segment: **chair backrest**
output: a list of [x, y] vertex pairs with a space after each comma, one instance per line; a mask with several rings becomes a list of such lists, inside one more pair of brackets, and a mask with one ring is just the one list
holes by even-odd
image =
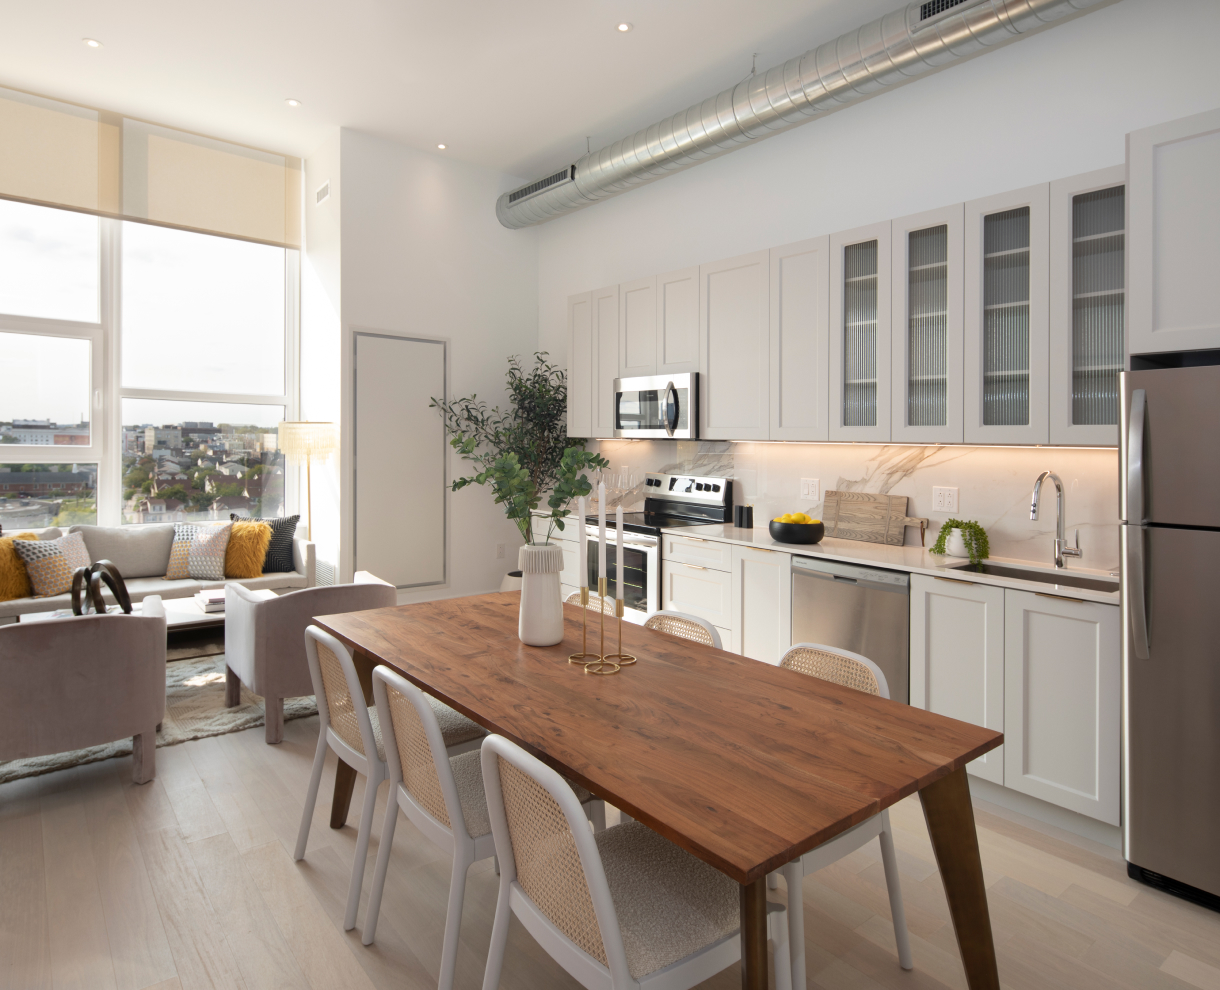
[[439, 723], [428, 699], [418, 688], [387, 666], [379, 665], [373, 671], [373, 688], [392, 787], [401, 783], [414, 802], [445, 828], [457, 831], [466, 831], [458, 793]]
[[[590, 611], [596, 612], [600, 611], [604, 614], [611, 616], [615, 615], [615, 598], [600, 599], [596, 594], [590, 594], [586, 608]], [[581, 602], [581, 593], [578, 591], [568, 596], [565, 603], [579, 606]]]
[[322, 731], [330, 728], [356, 754], [366, 759], [379, 760], [375, 738], [359, 678], [349, 651], [338, 639], [316, 626], [310, 625], [304, 632], [306, 652], [318, 707]]
[[645, 628], [660, 631], [722, 650], [722, 643], [718, 632], [712, 624], [699, 617], [671, 610], [661, 610], [650, 615], [644, 624]]
[[502, 736], [490, 735], [484, 739], [481, 750], [482, 770], [495, 844], [500, 863], [502, 884], [516, 882], [535, 907], [580, 951], [609, 969], [615, 985], [626, 985], [631, 979], [619, 924], [603, 866], [589, 823], [571, 787], [558, 773]]
[[781, 661], [780, 666], [888, 699], [889, 693], [885, 675], [874, 662], [859, 654], [837, 648], [815, 643], [799, 643], [789, 649]]

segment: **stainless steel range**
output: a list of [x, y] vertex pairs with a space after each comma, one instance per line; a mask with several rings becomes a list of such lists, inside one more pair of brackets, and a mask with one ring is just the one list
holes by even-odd
[[[660, 609], [660, 544], [661, 530], [727, 523], [732, 519], [732, 483], [730, 479], [650, 473], [646, 475], [644, 511], [624, 513], [624, 600], [629, 619], [640, 623], [650, 614]], [[617, 549], [614, 543], [616, 530], [613, 512], [607, 512], [607, 557], [608, 593], [613, 598], [617, 593]], [[588, 544], [589, 587], [596, 589], [598, 568], [598, 533], [596, 516], [587, 516], [585, 533]]]

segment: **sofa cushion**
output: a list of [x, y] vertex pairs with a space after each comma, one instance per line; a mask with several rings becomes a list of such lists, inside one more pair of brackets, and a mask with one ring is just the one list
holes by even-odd
[[256, 578], [236, 580], [232, 579], [202, 582], [203, 589], [208, 590], [220, 588], [228, 584], [239, 584], [250, 590], [260, 590], [267, 589], [274, 590], [303, 588], [307, 586], [305, 575], [298, 572], [277, 572], [262, 575]]
[[172, 523], [108, 527], [88, 525], [73, 525], [68, 532], [82, 534], [92, 561], [109, 560], [115, 564], [124, 578], [158, 577], [166, 575], [174, 530]]
[[81, 534], [70, 534], [55, 540], [15, 540], [12, 547], [25, 563], [33, 593], [37, 597], [47, 597], [61, 594], [71, 590], [73, 574], [80, 567], [87, 567], [91, 562]]
[[[201, 581], [191, 579], [177, 580], [173, 581], [155, 577], [143, 577], [124, 582], [132, 601], [140, 601], [151, 595], [158, 595], [167, 600], [192, 596], [202, 589]], [[114, 598], [108, 587], [103, 585], [103, 593], [107, 602], [113, 602]]]
[[295, 571], [293, 552], [293, 541], [300, 515], [281, 518], [260, 518], [244, 519], [231, 512], [230, 517], [232, 521], [255, 522], [264, 522], [271, 526], [272, 532], [271, 539], [262, 568], [263, 574]]

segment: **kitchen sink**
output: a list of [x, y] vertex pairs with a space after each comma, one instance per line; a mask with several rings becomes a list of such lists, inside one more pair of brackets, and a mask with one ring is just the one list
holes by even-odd
[[1052, 571], [1006, 565], [983, 560], [976, 566], [967, 562], [952, 569], [1004, 578], [1024, 580], [1066, 587], [1102, 592], [1115, 592], [1119, 590], [1119, 579], [1086, 575], [1064, 570]]

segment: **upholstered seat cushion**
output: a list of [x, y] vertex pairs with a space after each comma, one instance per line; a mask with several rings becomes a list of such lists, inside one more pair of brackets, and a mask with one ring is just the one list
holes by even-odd
[[[266, 573], [259, 577], [240, 580], [240, 584], [247, 589], [253, 591], [307, 588], [307, 577], [300, 572], [280, 572]], [[237, 579], [224, 579], [222, 580], [205, 580], [199, 583], [204, 590], [208, 590], [221, 588]]]
[[491, 829], [481, 769], [481, 754], [477, 749], [450, 758], [450, 763], [468, 833], [473, 838], [488, 834]]
[[633, 822], [609, 828], [595, 836], [621, 929], [631, 976], [637, 980], [739, 931], [739, 887], [734, 881], [638, 822]]
[[427, 695], [431, 707], [436, 717], [446, 747], [451, 747], [487, 735], [487, 730], [436, 698]]
[[174, 536], [173, 524], [130, 525], [118, 527], [77, 524], [70, 527], [68, 533], [81, 533], [92, 561], [109, 560], [118, 568], [124, 579], [163, 576], [167, 573], [170, 551]]

